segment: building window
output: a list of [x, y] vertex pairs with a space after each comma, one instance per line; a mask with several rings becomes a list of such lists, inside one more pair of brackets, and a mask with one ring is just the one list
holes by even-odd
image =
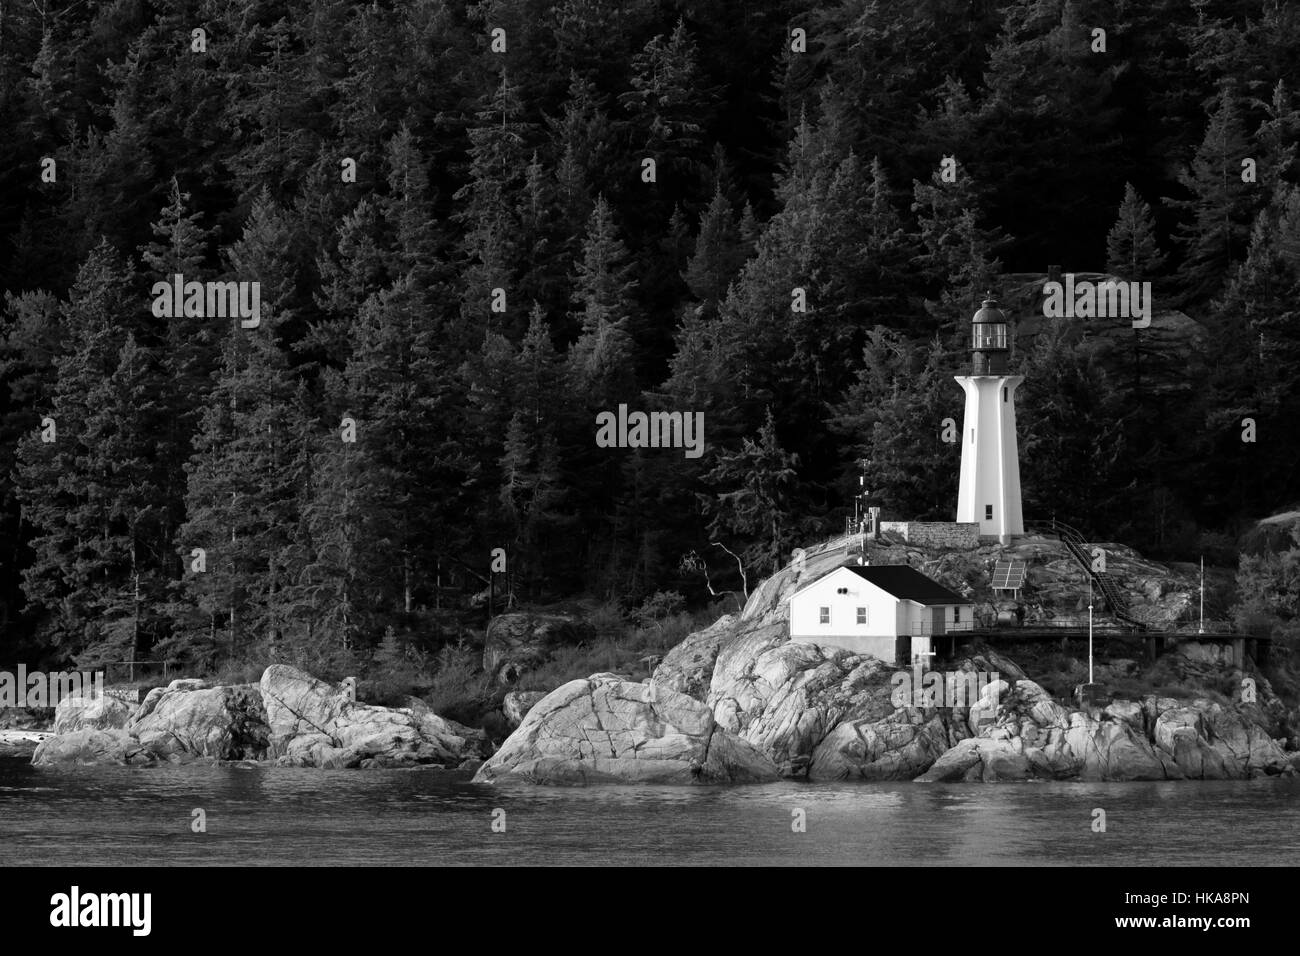
[[954, 606], [953, 611], [953, 622], [957, 624], [960, 620], [960, 607]]
[[1003, 391], [1003, 395], [1004, 403], [1008, 403], [1008, 387], [1004, 386]]
[[830, 624], [830, 607], [819, 607], [819, 624]]
[[990, 503], [985, 506], [985, 520], [992, 520], [993, 516], [993, 507]]
[[867, 624], [867, 609], [864, 607], [858, 607], [856, 610], [857, 617], [856, 621], [858, 625], [863, 625]]

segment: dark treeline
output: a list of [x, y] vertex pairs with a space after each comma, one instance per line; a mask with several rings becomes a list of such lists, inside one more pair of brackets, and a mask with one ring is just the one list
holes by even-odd
[[[397, 636], [439, 634], [439, 609], [487, 585], [492, 548], [509, 557], [499, 586], [530, 602], [587, 594], [633, 606], [657, 590], [738, 586], [737, 554], [752, 582], [811, 538], [841, 529], [861, 458], [889, 515], [952, 518], [959, 447], [941, 442], [941, 420], [960, 416], [966, 325], [987, 288], [1002, 293], [1011, 273], [1103, 270], [1156, 284], [1158, 307], [1182, 309], [1200, 331], [1171, 348], [1157, 334], [1103, 337], [1098, 319], [1059, 320], [1018, 352], [1026, 514], [1067, 518], [1093, 534], [1168, 556], [1193, 556], [1292, 499], [1299, 456], [1300, 116], [1293, 102], [1300, 10], [1273, 0], [918, 0], [912, 3], [814, 0], [413, 0], [363, 4], [324, 0], [37, 0], [0, 6], [0, 272], [6, 292], [0, 323], [0, 654], [79, 664], [166, 656], [197, 669], [273, 645], [345, 652]], [[705, 454], [596, 447], [594, 416], [618, 408], [704, 412]], [[179, 273], [192, 280], [260, 281], [262, 321], [154, 315], [152, 285]], [[1255, 419], [1258, 441], [1242, 442], [1244, 417]]]

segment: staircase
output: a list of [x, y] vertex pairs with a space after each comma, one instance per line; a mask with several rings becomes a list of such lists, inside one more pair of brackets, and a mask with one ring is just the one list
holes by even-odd
[[1107, 605], [1114, 617], [1138, 630], [1143, 631], [1148, 629], [1148, 625], [1130, 614], [1118, 586], [1110, 573], [1094, 571], [1092, 567], [1092, 557], [1090, 547], [1081, 534], [1074, 528], [1052, 518], [1046, 525], [1065, 545], [1067, 550], [1088, 574], [1105, 599]]

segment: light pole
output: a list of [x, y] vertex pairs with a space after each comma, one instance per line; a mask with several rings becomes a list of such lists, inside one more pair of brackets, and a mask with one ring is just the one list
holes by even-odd
[[1088, 576], [1089, 590], [1088, 608], [1089, 616], [1088, 644], [1089, 650], [1089, 685], [1094, 684], [1093, 665], [1093, 601], [1092, 580], [1090, 572]]
[[1200, 604], [1199, 615], [1198, 634], [1204, 634], [1204, 560], [1202, 555], [1200, 562], [1200, 591], [1199, 600]]

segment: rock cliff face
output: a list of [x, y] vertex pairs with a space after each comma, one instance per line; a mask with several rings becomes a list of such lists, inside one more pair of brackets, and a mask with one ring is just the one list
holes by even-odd
[[681, 693], [649, 684], [626, 682], [611, 674], [597, 674], [587, 679], [571, 681], [538, 701], [499, 751], [479, 769], [475, 781], [490, 782], [513, 778], [544, 784], [639, 783], [671, 784], [764, 782], [778, 779], [775, 766], [754, 748], [723, 730], [705, 705]]

